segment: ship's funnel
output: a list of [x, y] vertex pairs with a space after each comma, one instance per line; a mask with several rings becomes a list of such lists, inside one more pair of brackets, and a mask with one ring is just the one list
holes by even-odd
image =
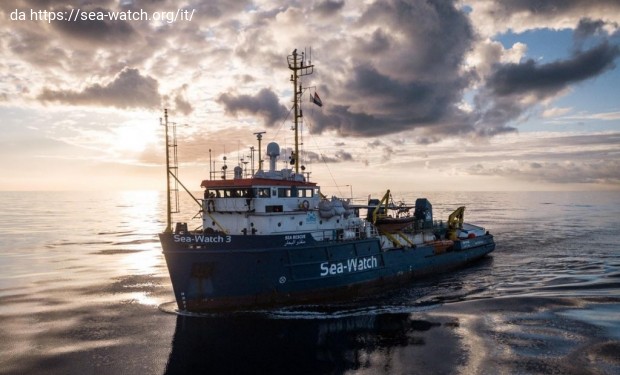
[[272, 142], [267, 145], [267, 154], [270, 158], [270, 172], [274, 172], [276, 168], [276, 162], [277, 158], [280, 154], [280, 148], [278, 144], [274, 142]]

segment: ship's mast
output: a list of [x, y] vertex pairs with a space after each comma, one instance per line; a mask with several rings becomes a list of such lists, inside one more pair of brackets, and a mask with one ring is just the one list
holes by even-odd
[[[184, 189], [197, 204], [202, 209], [202, 205], [178, 178], [178, 158], [177, 149], [176, 122], [169, 122], [167, 109], [164, 109], [164, 119], [160, 119], [160, 124], [165, 127], [165, 144], [166, 166], [166, 203], [167, 219], [165, 232], [172, 232], [172, 213], [180, 213], [179, 196], [179, 185]], [[170, 129], [172, 132], [172, 136], [169, 135]], [[171, 198], [174, 193], [174, 202]]]
[[164, 120], [163, 124], [165, 127], [165, 140], [166, 148], [165, 146], [166, 162], [166, 185], [167, 187], [166, 191], [167, 205], [167, 222], [165, 232], [172, 232], [172, 217], [171, 200], [170, 177], [170, 162], [169, 151], [170, 147], [168, 131], [168, 114], [167, 109], [164, 109]]
[[313, 74], [313, 65], [310, 64], [310, 60], [306, 65], [305, 59], [305, 55], [302, 51], [301, 55], [297, 53], [297, 49], [296, 49], [287, 57], [289, 68], [293, 72], [291, 76], [291, 82], [293, 82], [293, 86], [294, 98], [293, 102], [294, 106], [294, 121], [295, 143], [294, 159], [295, 173], [299, 174], [299, 161], [300, 157], [299, 148], [299, 128], [300, 120], [303, 116], [301, 108], [301, 103], [302, 87], [299, 78], [303, 76]]

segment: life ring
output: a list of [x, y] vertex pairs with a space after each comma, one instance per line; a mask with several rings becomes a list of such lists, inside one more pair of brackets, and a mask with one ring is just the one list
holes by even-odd
[[207, 202], [207, 210], [209, 213], [215, 211], [214, 203], [213, 199], [209, 199]]
[[310, 205], [308, 200], [304, 200], [300, 205], [300, 209], [301, 208], [305, 211], [309, 210]]

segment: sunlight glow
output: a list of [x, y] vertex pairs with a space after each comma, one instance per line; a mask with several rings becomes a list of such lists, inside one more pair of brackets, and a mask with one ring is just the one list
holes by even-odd
[[123, 151], [129, 151], [138, 153], [144, 151], [149, 144], [154, 144], [158, 141], [156, 132], [153, 131], [154, 124], [141, 121], [131, 121], [124, 124], [113, 131], [112, 145], [111, 146], [114, 150]]

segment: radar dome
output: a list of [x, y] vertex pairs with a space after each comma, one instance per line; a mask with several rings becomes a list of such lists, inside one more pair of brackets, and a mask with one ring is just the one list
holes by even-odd
[[267, 155], [271, 157], [276, 157], [280, 155], [280, 149], [279, 145], [275, 142], [272, 142], [267, 145]]

